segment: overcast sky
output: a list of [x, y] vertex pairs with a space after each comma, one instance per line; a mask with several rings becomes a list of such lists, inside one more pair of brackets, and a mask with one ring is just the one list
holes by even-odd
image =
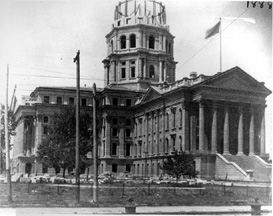
[[[81, 85], [91, 86], [95, 81], [98, 87], [103, 87], [104, 70], [102, 61], [106, 56], [106, 42], [105, 35], [110, 32], [113, 23], [115, 6], [120, 2], [116, 0], [42, 0], [38, 1], [30, 0], [19, 0], [15, 1], [0, 1], [0, 25], [1, 29], [0, 40], [0, 70], [1, 76], [0, 85], [0, 102], [5, 102], [5, 75], [9, 64], [10, 79], [9, 95], [11, 96], [15, 84], [17, 84], [17, 96], [28, 95], [38, 86], [75, 86], [75, 77], [76, 65], [72, 62], [78, 49], [81, 53]], [[219, 34], [205, 40], [205, 32], [217, 23], [220, 17], [230, 19], [223, 19], [222, 26], [222, 55], [223, 71], [238, 66], [259, 81], [264, 81], [266, 86], [272, 90], [272, 12], [266, 2], [262, 9], [258, 4], [255, 8], [251, 7], [247, 8], [247, 1], [194, 1], [166, 0], [161, 2], [166, 6], [167, 22], [170, 27], [170, 32], [175, 36], [174, 43], [174, 58], [178, 63], [176, 69], [176, 79], [181, 79], [189, 74], [192, 70], [200, 74], [212, 75], [220, 70], [220, 46]], [[268, 106], [266, 114], [267, 134], [267, 142], [271, 144], [272, 118], [272, 95], [267, 102]], [[239, 19], [231, 19], [236, 17], [245, 18], [251, 18], [250, 22]]]

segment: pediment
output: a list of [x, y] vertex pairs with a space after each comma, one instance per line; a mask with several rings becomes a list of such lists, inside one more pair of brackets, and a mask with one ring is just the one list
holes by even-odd
[[236, 67], [232, 69], [222, 73], [216, 75], [210, 79], [204, 82], [202, 85], [216, 87], [223, 89], [237, 90], [253, 92], [270, 94], [271, 92], [270, 90], [266, 88], [263, 84], [259, 82], [238, 67]]
[[151, 87], [147, 92], [143, 98], [142, 103], [146, 102], [151, 101], [160, 97], [161, 96], [160, 93], [153, 88]]

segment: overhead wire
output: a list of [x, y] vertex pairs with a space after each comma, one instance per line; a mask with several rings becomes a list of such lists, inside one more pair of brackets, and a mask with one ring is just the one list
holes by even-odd
[[[27, 74], [19, 74], [11, 73], [8, 75], [17, 76], [24, 76], [28, 77], [28, 76], [32, 77], [36, 77], [51, 78], [55, 78], [70, 79], [76, 79], [76, 77], [70, 77], [56, 76], [40, 75], [35, 75], [31, 74], [25, 75]], [[80, 80], [103, 80], [105, 79], [93, 78], [84, 78], [80, 77]]]

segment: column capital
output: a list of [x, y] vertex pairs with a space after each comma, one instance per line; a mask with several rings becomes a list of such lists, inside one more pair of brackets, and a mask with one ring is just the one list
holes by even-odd
[[174, 113], [175, 113], [177, 107], [175, 106], [174, 106], [170, 108], [171, 112]]
[[249, 109], [250, 113], [253, 114], [254, 114], [255, 110], [255, 107], [254, 106], [250, 106]]
[[182, 109], [187, 109], [188, 107], [189, 102], [184, 100], [181, 102], [181, 105]]
[[106, 116], [105, 118], [107, 122], [110, 122], [111, 121], [111, 117], [110, 116]]
[[212, 107], [213, 109], [217, 109], [218, 107], [218, 101], [213, 100], [212, 103]]
[[244, 107], [243, 106], [239, 106], [238, 108], [239, 114], [243, 114], [244, 110]]
[[198, 99], [197, 101], [199, 105], [199, 108], [204, 108], [205, 103], [204, 99]]

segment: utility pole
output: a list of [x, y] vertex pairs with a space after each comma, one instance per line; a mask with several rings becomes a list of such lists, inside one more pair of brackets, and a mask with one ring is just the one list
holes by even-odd
[[96, 132], [97, 125], [96, 124], [96, 85], [94, 82], [93, 87], [93, 158], [94, 176], [93, 193], [93, 202], [97, 203], [98, 201], [98, 152]]
[[7, 65], [7, 74], [6, 91], [6, 97], [5, 114], [5, 136], [6, 160], [6, 175], [7, 179], [8, 193], [8, 201], [11, 205], [12, 201], [12, 188], [11, 181], [10, 164], [10, 156], [9, 139], [8, 122], [8, 91], [9, 73], [9, 65]]
[[76, 200], [79, 204], [80, 200], [80, 184], [79, 165], [79, 123], [80, 105], [80, 51], [78, 51], [76, 56], [74, 59], [74, 64], [76, 61], [77, 69], [77, 73], [76, 71], [77, 76], [76, 81], [77, 90], [76, 97], [76, 183], [77, 187], [76, 196]]

